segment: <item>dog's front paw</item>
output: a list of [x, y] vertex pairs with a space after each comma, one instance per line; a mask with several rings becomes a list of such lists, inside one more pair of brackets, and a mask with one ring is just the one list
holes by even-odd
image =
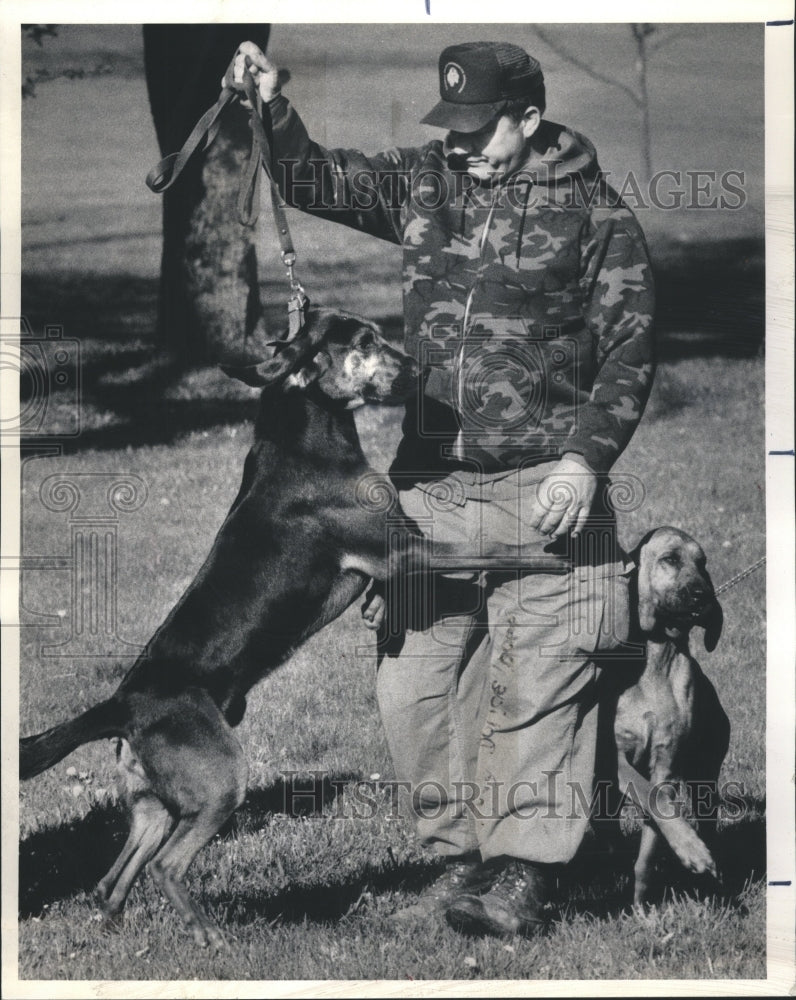
[[215, 951], [221, 951], [227, 949], [228, 943], [225, 937], [219, 928], [209, 920], [201, 925], [197, 924], [191, 927], [192, 934], [195, 942], [200, 946], [205, 948], [209, 948]]
[[689, 870], [697, 874], [708, 874], [718, 881], [718, 869], [711, 853], [705, 844], [694, 830], [684, 822], [678, 829], [676, 837], [670, 839], [670, 843], [682, 864]]

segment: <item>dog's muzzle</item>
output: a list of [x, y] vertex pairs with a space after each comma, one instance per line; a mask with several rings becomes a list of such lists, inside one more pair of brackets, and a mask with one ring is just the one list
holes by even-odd
[[712, 589], [708, 590], [700, 587], [681, 592], [676, 599], [661, 607], [665, 620], [673, 625], [682, 627], [703, 624], [709, 619], [715, 607], [716, 599]]

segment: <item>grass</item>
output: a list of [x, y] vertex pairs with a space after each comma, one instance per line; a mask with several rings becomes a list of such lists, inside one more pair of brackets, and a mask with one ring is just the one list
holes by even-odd
[[[758, 572], [724, 595], [725, 633], [716, 652], [699, 656], [730, 717], [734, 733], [721, 778], [743, 786], [745, 812], [724, 818], [718, 852], [727, 877], [724, 897], [706, 896], [675, 868], [665, 869], [672, 886], [646, 915], [627, 911], [628, 876], [621, 863], [587, 851], [562, 881], [551, 936], [537, 941], [472, 941], [430, 921], [397, 931], [385, 919], [434, 875], [435, 860], [417, 846], [410, 826], [373, 775], [391, 776], [389, 758], [375, 703], [372, 640], [354, 607], [299, 651], [281, 671], [253, 691], [240, 733], [251, 766], [248, 800], [228, 826], [200, 855], [189, 875], [191, 889], [227, 930], [230, 948], [217, 956], [196, 948], [146, 878], [133, 890], [121, 931], [103, 932], [88, 893], [115, 856], [126, 828], [113, 792], [112, 754], [104, 742], [83, 748], [21, 789], [20, 976], [32, 979], [97, 979], [510, 978], [514, 979], [765, 977], [764, 575]], [[194, 408], [208, 406], [215, 419], [203, 429], [121, 450], [112, 435], [105, 448], [27, 463], [24, 474], [24, 553], [67, 554], [70, 542], [66, 517], [44, 509], [37, 489], [52, 471], [136, 473], [147, 482], [148, 502], [119, 521], [118, 634], [128, 642], [143, 644], [199, 567], [235, 492], [250, 434], [251, 398], [226, 399], [226, 409], [212, 410], [226, 390], [211, 372], [189, 376]], [[639, 476], [646, 490], [645, 504], [622, 520], [622, 539], [628, 546], [652, 525], [669, 523], [686, 528], [703, 543], [717, 585], [755, 561], [764, 551], [762, 360], [711, 357], [663, 364], [646, 417], [618, 468]], [[131, 660], [42, 658], [40, 647], [66, 638], [65, 627], [42, 628], [36, 614], [68, 613], [68, 573], [54, 571], [25, 574], [21, 691], [22, 732], [38, 731], [110, 693]], [[371, 462], [383, 469], [393, 448], [398, 412], [363, 410], [359, 424]], [[326, 772], [323, 809], [292, 816], [286, 772]], [[159, 420], [186, 402], [173, 386]], [[119, 366], [119, 392], [136, 375]], [[88, 379], [86, 403], [90, 414], [94, 383]]]

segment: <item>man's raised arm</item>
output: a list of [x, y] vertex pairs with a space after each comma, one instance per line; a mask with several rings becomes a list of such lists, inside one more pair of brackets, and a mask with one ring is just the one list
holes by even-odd
[[[357, 150], [326, 149], [311, 139], [297, 112], [281, 93], [277, 69], [253, 42], [243, 42], [234, 58], [233, 83], [242, 86], [246, 67], [270, 113], [274, 174], [283, 197], [288, 205], [396, 243], [402, 240], [401, 206], [406, 202], [411, 184], [410, 174], [418, 151], [393, 149], [369, 158]], [[242, 100], [243, 107], [250, 108], [249, 101]]]

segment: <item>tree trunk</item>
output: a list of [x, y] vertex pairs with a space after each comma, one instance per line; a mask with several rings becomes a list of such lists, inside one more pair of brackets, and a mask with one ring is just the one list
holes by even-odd
[[642, 168], [644, 174], [643, 181], [645, 185], [649, 184], [652, 174], [652, 158], [649, 96], [647, 80], [647, 70], [649, 54], [647, 48], [647, 37], [655, 31], [651, 25], [641, 24], [634, 24], [631, 29], [635, 39], [637, 50], [635, 64], [638, 88], [641, 140]]
[[[163, 194], [163, 242], [157, 330], [161, 345], [187, 367], [223, 360], [234, 363], [249, 362], [265, 356], [265, 337], [258, 283], [256, 229], [243, 226], [238, 220], [236, 204], [240, 177], [250, 144], [249, 120], [243, 110], [233, 105], [223, 118], [218, 135], [208, 151], [197, 151], [173, 187]], [[152, 24], [143, 27], [146, 80], [158, 141], [163, 156], [179, 150], [203, 112], [217, 100], [222, 75], [240, 42], [248, 38], [266, 50], [270, 26], [245, 24]]]

